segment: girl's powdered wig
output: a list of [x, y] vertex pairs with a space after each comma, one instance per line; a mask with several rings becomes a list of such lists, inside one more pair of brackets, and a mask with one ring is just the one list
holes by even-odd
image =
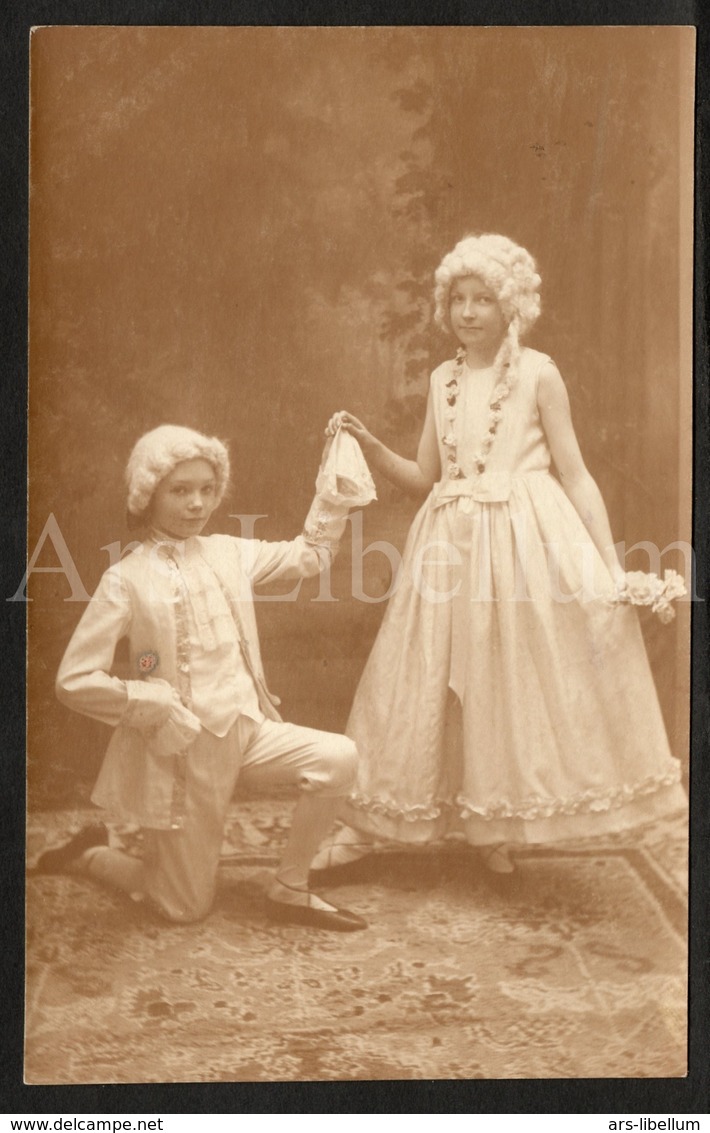
[[128, 495], [127, 502], [129, 517], [143, 519], [146, 515], [153, 495], [159, 483], [181, 462], [196, 459], [203, 459], [213, 466], [216, 479], [216, 502], [221, 502], [228, 484], [230, 471], [229, 455], [226, 446], [216, 438], [206, 436], [186, 427], [171, 425], [162, 425], [142, 436], [135, 445], [128, 460], [125, 476]]
[[451, 286], [454, 280], [473, 275], [478, 276], [495, 295], [516, 340], [525, 335], [540, 314], [539, 289], [541, 282], [533, 257], [523, 248], [504, 236], [491, 234], [465, 236], [443, 259], [435, 274], [435, 320], [442, 329], [450, 331], [449, 311]]

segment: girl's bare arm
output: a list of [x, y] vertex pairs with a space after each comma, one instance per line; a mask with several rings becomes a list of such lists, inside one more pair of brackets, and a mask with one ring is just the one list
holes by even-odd
[[430, 393], [427, 405], [426, 415], [416, 460], [409, 460], [397, 454], [372, 434], [361, 421], [348, 412], [340, 411], [331, 418], [325, 432], [332, 436], [339, 427], [344, 428], [356, 438], [371, 469], [380, 472], [395, 485], [409, 494], [416, 496], [425, 496], [440, 477], [440, 462], [432, 402]]
[[563, 488], [582, 520], [615, 582], [622, 582], [623, 570], [613, 544], [613, 538], [605, 505], [597, 484], [585, 466], [572, 422], [568, 394], [562, 378], [554, 364], [548, 362], [541, 372], [538, 388], [538, 406], [551, 454]]

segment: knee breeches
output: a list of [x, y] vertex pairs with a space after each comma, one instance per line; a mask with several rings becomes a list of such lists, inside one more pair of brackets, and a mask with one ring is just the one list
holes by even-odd
[[143, 889], [165, 917], [181, 923], [200, 919], [209, 911], [214, 895], [225, 817], [237, 780], [251, 787], [263, 788], [290, 785], [331, 798], [346, 794], [354, 780], [357, 754], [353, 741], [342, 735], [269, 720], [258, 723], [242, 716], [223, 739], [203, 731], [187, 754], [185, 824], [178, 830], [144, 830]]

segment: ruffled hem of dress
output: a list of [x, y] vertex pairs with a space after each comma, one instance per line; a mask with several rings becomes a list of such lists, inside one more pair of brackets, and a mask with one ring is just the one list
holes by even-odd
[[676, 784], [680, 778], [680, 766], [670, 771], [646, 778], [634, 784], [625, 784], [617, 788], [589, 790], [578, 795], [565, 798], [545, 798], [534, 796], [514, 804], [508, 800], [501, 800], [486, 807], [479, 807], [462, 796], [458, 796], [456, 802], [460, 809], [459, 814], [463, 820], [475, 816], [489, 820], [509, 818], [519, 818], [527, 821], [548, 818], [557, 815], [568, 815], [603, 812], [621, 808], [640, 798]]
[[459, 818], [464, 820], [475, 816], [490, 821], [505, 819], [521, 819], [527, 821], [550, 818], [556, 815], [569, 815], [608, 812], [622, 808], [640, 798], [673, 786], [680, 781], [681, 771], [679, 765], [668, 772], [648, 777], [634, 784], [625, 784], [616, 788], [589, 790], [577, 795], [564, 798], [544, 798], [537, 795], [515, 803], [508, 800], [500, 800], [486, 806], [478, 806], [460, 794], [453, 803], [445, 800], [433, 800], [425, 804], [403, 806], [391, 800], [360, 795], [351, 796], [349, 801], [352, 806], [386, 818], [403, 820], [407, 822], [434, 821], [444, 813], [457, 810]]
[[351, 795], [348, 800], [351, 805], [358, 808], [387, 818], [400, 819], [411, 822], [426, 821], [432, 821], [438, 818], [445, 812], [449, 812], [454, 808], [454, 803], [444, 800], [434, 800], [429, 803], [409, 806], [404, 806], [395, 802], [377, 797], [372, 797], [360, 795]]

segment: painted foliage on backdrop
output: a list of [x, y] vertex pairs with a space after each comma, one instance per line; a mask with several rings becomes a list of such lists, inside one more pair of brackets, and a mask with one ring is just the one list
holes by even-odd
[[[31, 357], [31, 548], [52, 511], [89, 592], [108, 563], [105, 545], [130, 538], [123, 523], [122, 468], [134, 438], [164, 420], [187, 424], [228, 439], [234, 458], [234, 492], [214, 523], [230, 529], [229, 512], [264, 513], [263, 535], [295, 535], [310, 499], [326, 418], [346, 405], [407, 455], [415, 452], [429, 373], [453, 348], [431, 324], [431, 278], [442, 254], [467, 230], [500, 230], [529, 247], [540, 261], [545, 307], [532, 344], [551, 352], [568, 380], [583, 449], [608, 502], [616, 537], [665, 544], [678, 536], [678, 246], [667, 234], [677, 228], [680, 58], [676, 29], [357, 28], [86, 28], [41, 28], [32, 42]], [[54, 702], [51, 681], [78, 614], [62, 574], [36, 574], [31, 580], [30, 756], [39, 798], [59, 798], [92, 771], [105, 742], [104, 729], [71, 717]], [[361, 669], [361, 656], [345, 657], [337, 639], [343, 618], [317, 620], [319, 657], [339, 656], [343, 664], [322, 670], [311, 708], [335, 696], [344, 713]], [[374, 521], [401, 541], [408, 514], [384, 484]], [[652, 644], [656, 668], [671, 672], [675, 658], [672, 634]], [[275, 631], [294, 612], [269, 611]], [[671, 678], [663, 707], [673, 714]], [[56, 562], [49, 545], [38, 565]]]

